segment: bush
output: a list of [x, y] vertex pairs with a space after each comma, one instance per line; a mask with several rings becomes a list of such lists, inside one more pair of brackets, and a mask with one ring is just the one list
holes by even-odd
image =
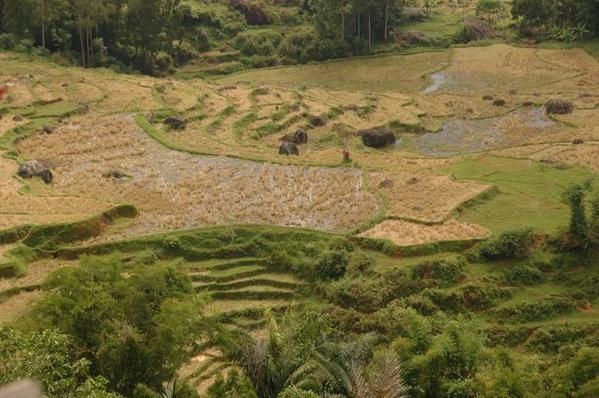
[[17, 41], [14, 35], [9, 33], [4, 33], [0, 34], [0, 48], [6, 50], [13, 50], [17, 43]]
[[349, 261], [349, 255], [347, 251], [343, 250], [326, 250], [320, 257], [314, 266], [314, 278], [321, 280], [336, 280], [341, 278], [345, 275]]
[[247, 56], [257, 55], [268, 56], [275, 54], [282, 40], [282, 36], [277, 32], [270, 30], [262, 30], [258, 31], [247, 31], [238, 33], [233, 40], [232, 44], [236, 48], [241, 51], [241, 53]]
[[424, 262], [417, 265], [413, 271], [414, 276], [421, 279], [433, 279], [448, 283], [456, 283], [462, 276], [462, 272], [464, 269], [467, 261], [461, 256], [448, 257], [450, 258]]
[[354, 252], [351, 257], [348, 266], [348, 272], [351, 274], [364, 274], [369, 272], [375, 264], [375, 259], [370, 255], [363, 252]]
[[159, 76], [164, 76], [172, 73], [174, 65], [174, 60], [170, 55], [165, 52], [160, 51], [156, 56], [154, 61], [156, 68], [155, 72]]
[[536, 301], [528, 301], [508, 306], [495, 310], [495, 314], [499, 319], [514, 322], [527, 322], [544, 320], [574, 310], [576, 306], [574, 301], [566, 298], [547, 298], [547, 299]]
[[456, 35], [454, 40], [458, 43], [468, 43], [474, 41], [486, 40], [492, 38], [495, 34], [493, 30], [490, 25], [483, 21], [479, 20], [469, 20], [464, 23], [464, 27]]
[[287, 63], [294, 63], [292, 62], [306, 63], [312, 60], [322, 60], [339, 57], [343, 56], [348, 50], [346, 42], [340, 41], [336, 41], [329, 39], [319, 38], [315, 32], [311, 31], [302, 31], [288, 34], [282, 42], [278, 52]]
[[518, 284], [530, 286], [531, 285], [536, 285], [540, 284], [544, 282], [545, 278], [542, 271], [535, 267], [524, 265], [519, 265], [512, 268], [508, 269], [504, 271], [504, 280], [509, 283], [514, 284]]
[[526, 228], [517, 230], [505, 232], [493, 239], [483, 243], [478, 248], [478, 255], [487, 260], [500, 260], [524, 258], [529, 257], [535, 238], [532, 228]]

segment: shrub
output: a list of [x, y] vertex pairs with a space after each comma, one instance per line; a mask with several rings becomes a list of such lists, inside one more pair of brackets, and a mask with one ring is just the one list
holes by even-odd
[[565, 298], [547, 298], [547, 299], [536, 301], [528, 301], [508, 306], [495, 310], [495, 313], [498, 318], [503, 320], [517, 322], [526, 322], [537, 321], [547, 319], [563, 313], [569, 312], [575, 309], [575, 301]]
[[162, 76], [172, 73], [174, 65], [174, 60], [170, 55], [165, 52], [160, 51], [156, 56], [154, 61], [156, 67], [155, 71], [157, 75]]
[[448, 257], [450, 258], [424, 262], [417, 265], [413, 271], [414, 276], [421, 279], [433, 279], [449, 283], [456, 283], [461, 277], [467, 261], [461, 256]]
[[505, 232], [493, 239], [483, 243], [478, 248], [478, 255], [487, 260], [503, 260], [510, 259], [525, 258], [529, 256], [535, 239], [534, 233], [531, 228], [526, 228]]
[[9, 33], [4, 33], [0, 34], [0, 48], [6, 50], [13, 50], [17, 43], [17, 41], [14, 35]]
[[375, 259], [370, 255], [363, 252], [354, 252], [351, 257], [348, 266], [348, 272], [351, 274], [362, 274], [367, 273], [371, 270], [375, 263]]
[[512, 268], [508, 269], [504, 271], [504, 280], [509, 283], [513, 284], [530, 285], [535, 285], [543, 283], [545, 279], [542, 271], [535, 267], [524, 265], [519, 265]]
[[475, 20], [469, 20], [464, 23], [464, 27], [457, 33], [454, 39], [456, 43], [468, 43], [473, 41], [477, 41], [484, 40], [492, 38], [495, 34], [493, 30], [489, 24], [481, 20], [473, 19]]
[[336, 280], [341, 278], [345, 275], [349, 261], [349, 256], [346, 250], [326, 250], [320, 257], [314, 266], [314, 278], [322, 280]]
[[238, 33], [233, 40], [232, 44], [236, 48], [241, 51], [241, 53], [247, 56], [258, 55], [267, 56], [275, 54], [282, 40], [282, 36], [277, 32], [270, 30], [262, 30], [258, 31], [247, 31]]

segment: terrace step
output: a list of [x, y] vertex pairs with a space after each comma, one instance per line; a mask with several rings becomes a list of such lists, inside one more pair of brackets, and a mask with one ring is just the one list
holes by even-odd
[[301, 286], [301, 283], [294, 281], [279, 280], [271, 274], [263, 274], [257, 277], [242, 279], [226, 283], [221, 283], [211, 282], [203, 284], [195, 284], [194, 286], [196, 290], [215, 291], [224, 291], [242, 289], [249, 286], [258, 286], [293, 290]]
[[261, 290], [245, 288], [245, 289], [222, 291], [215, 291], [211, 293], [212, 298], [216, 300], [291, 300], [297, 297], [296, 293], [290, 290], [277, 289]]
[[255, 265], [260, 263], [265, 260], [261, 258], [251, 257], [242, 257], [244, 258], [228, 259], [210, 260], [206, 261], [192, 262], [186, 263], [183, 269], [187, 271], [194, 271], [203, 269], [210, 270], [225, 270], [241, 266], [248, 265]]
[[[228, 272], [212, 272], [208, 271], [191, 273], [188, 274], [193, 282], [216, 283], [224, 283], [252, 277], [267, 273], [268, 271], [265, 267], [259, 266], [244, 266], [228, 270]], [[194, 284], [194, 286], [202, 286], [199, 284]], [[233, 270], [237, 272], [229, 272]]]

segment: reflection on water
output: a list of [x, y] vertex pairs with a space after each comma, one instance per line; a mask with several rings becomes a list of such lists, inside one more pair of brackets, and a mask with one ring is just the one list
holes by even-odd
[[504, 148], [522, 143], [523, 138], [543, 133], [545, 129], [552, 127], [557, 124], [547, 117], [541, 108], [529, 108], [510, 113], [502, 116], [484, 119], [467, 120], [461, 119], [450, 120], [445, 123], [440, 131], [418, 135], [403, 135], [396, 145], [397, 149], [411, 150], [430, 157], [444, 157]]

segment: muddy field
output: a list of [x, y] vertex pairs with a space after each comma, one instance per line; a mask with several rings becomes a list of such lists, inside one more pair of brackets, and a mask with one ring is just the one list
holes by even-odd
[[[169, 150], [150, 138], [135, 123], [132, 116], [114, 116], [105, 118], [89, 117], [76, 118], [50, 135], [40, 135], [23, 142], [17, 148], [33, 158], [43, 158], [54, 165], [56, 177], [52, 190], [58, 195], [94, 199], [108, 204], [131, 203], [140, 209], [141, 215], [120, 232], [124, 236], [207, 225], [248, 223], [273, 224], [341, 231], [350, 229], [373, 218], [382, 209], [382, 203], [376, 196], [365, 189], [362, 171], [354, 169], [280, 166], [221, 157], [199, 156]], [[126, 176], [121, 178], [106, 177], [112, 171], [118, 171]], [[33, 193], [42, 195], [45, 187], [34, 186]]]
[[[213, 83], [197, 79], [183, 81], [120, 75], [107, 71], [67, 68], [36, 61], [24, 61], [16, 56], [3, 57], [0, 80], [10, 89], [5, 102], [10, 112], [0, 120], [1, 133], [44, 117], [56, 128], [52, 135], [35, 135], [16, 144], [22, 159], [39, 159], [52, 166], [57, 179], [50, 187], [37, 180], [23, 182], [13, 178], [18, 166], [16, 161], [0, 157], [0, 229], [27, 223], [67, 222], [85, 218], [120, 203], [132, 203], [142, 211], [139, 219], [112, 227], [105, 240], [165, 230], [217, 224], [264, 223], [349, 232], [379, 215], [438, 224], [450, 219], [456, 208], [484, 193], [493, 186], [471, 181], [456, 181], [439, 171], [462, 161], [463, 156], [491, 152], [495, 155], [585, 166], [593, 170], [599, 170], [599, 64], [582, 50], [546, 50], [497, 45], [485, 47], [459, 48], [441, 52], [346, 61], [241, 73]], [[388, 125], [396, 133], [397, 145], [380, 150], [364, 147], [358, 130]], [[299, 157], [278, 155], [282, 135], [306, 129], [309, 143], [299, 146]], [[413, 242], [430, 241], [431, 231], [398, 224], [375, 231], [394, 239], [405, 229]], [[546, 115], [543, 106], [552, 97], [572, 102], [575, 112], [565, 115]], [[162, 123], [165, 113], [187, 120], [185, 130], [172, 130]], [[140, 115], [150, 120], [157, 135], [152, 138], [134, 122]], [[350, 149], [352, 164], [342, 164], [342, 148]], [[84, 109], [84, 116], [60, 117], [72, 109]], [[452, 222], [443, 231], [454, 228], [458, 237], [465, 229]], [[59, 101], [39, 108], [40, 101]], [[108, 176], [116, 171], [121, 178]]]

